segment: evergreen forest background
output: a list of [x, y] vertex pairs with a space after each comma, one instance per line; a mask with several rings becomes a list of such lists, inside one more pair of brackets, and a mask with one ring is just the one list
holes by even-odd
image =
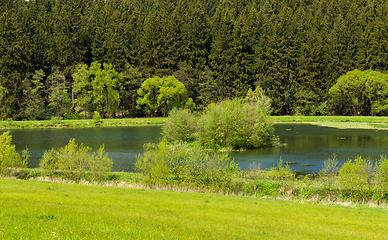
[[383, 0], [196, 0], [9, 0], [1, 0], [0, 5], [0, 119], [48, 119], [53, 116], [68, 118], [82, 117], [75, 106], [77, 95], [73, 88], [75, 70], [83, 64], [90, 66], [96, 61], [95, 70], [108, 69], [118, 74], [113, 83], [102, 88], [115, 90], [119, 97], [114, 104], [115, 108], [109, 117], [141, 117], [149, 114], [137, 105], [137, 91], [145, 80], [151, 77], [175, 76], [186, 88], [188, 98], [192, 99], [199, 110], [210, 103], [229, 98], [245, 97], [249, 89], [261, 87], [272, 100], [273, 115], [317, 115], [330, 114], [329, 91], [340, 76], [355, 69], [364, 70], [371, 69], [386, 73], [388, 69], [388, 2]]

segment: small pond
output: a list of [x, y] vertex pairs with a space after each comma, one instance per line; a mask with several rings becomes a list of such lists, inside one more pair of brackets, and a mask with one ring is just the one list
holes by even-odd
[[[341, 164], [349, 159], [353, 159], [357, 156], [369, 157], [373, 160], [377, 159], [382, 154], [388, 155], [388, 131], [380, 130], [338, 129], [307, 124], [275, 124], [275, 132], [286, 146], [279, 148], [269, 148], [230, 153], [242, 169], [249, 169], [253, 163], [259, 163], [262, 169], [273, 167], [282, 158], [284, 162], [290, 162], [293, 170], [308, 173], [317, 172], [322, 168], [323, 162], [335, 153]], [[137, 156], [143, 152], [143, 144], [147, 142], [158, 142], [161, 137], [161, 126], [135, 126], [130, 127], [78, 128], [44, 129], [14, 129], [10, 130], [18, 152], [28, 147], [31, 155], [29, 167], [37, 167], [40, 159], [45, 150], [66, 145], [71, 138], [75, 138], [77, 142], [91, 147], [96, 151], [102, 143], [114, 163], [113, 171], [132, 171]], [[0, 129], [0, 134], [5, 131]]]

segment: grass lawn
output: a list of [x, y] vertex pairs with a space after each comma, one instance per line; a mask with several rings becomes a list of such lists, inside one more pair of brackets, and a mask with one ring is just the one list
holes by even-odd
[[89, 186], [46, 182], [0, 179], [0, 239], [170, 239], [386, 239], [388, 235], [388, 209], [372, 208], [360, 206], [354, 207], [314, 205], [307, 203], [302, 204], [296, 202], [202, 193], [196, 193], [150, 190], [145, 190], [100, 186]]

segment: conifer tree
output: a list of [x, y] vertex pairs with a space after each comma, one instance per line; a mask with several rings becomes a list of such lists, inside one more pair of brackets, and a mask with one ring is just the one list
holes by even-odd
[[44, 100], [45, 93], [43, 81], [45, 76], [44, 70], [37, 70], [31, 79], [27, 78], [23, 81], [23, 98], [22, 102], [23, 118], [30, 120], [40, 119], [44, 119], [44, 112], [46, 111], [45, 106], [45, 98]]
[[53, 73], [48, 76], [47, 81], [49, 85], [48, 91], [49, 93], [48, 106], [53, 108], [54, 112], [57, 117], [63, 117], [69, 112], [71, 100], [68, 92], [69, 86], [69, 84], [63, 72], [59, 70], [55, 70]]

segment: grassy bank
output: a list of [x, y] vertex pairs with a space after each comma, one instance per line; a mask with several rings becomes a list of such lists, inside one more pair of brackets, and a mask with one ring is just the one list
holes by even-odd
[[35, 181], [9, 180], [0, 179], [0, 237], [4, 239], [168, 239], [382, 239], [387, 236], [388, 214], [386, 209], [378, 208], [313, 205], [308, 203], [302, 204], [295, 202], [201, 193], [162, 191], [100, 186], [89, 186]]
[[[25, 128], [46, 128], [75, 127], [89, 127], [120, 126], [151, 125], [162, 125], [167, 118], [129, 118], [127, 119], [102, 119], [98, 121], [92, 119], [80, 120], [55, 120], [27, 121], [0, 121], [0, 129]], [[311, 123], [319, 125], [340, 128], [360, 128], [369, 129], [378, 128], [383, 129], [388, 128], [388, 117], [364, 116], [271, 116], [271, 119], [276, 123]]]
[[81, 120], [63, 120], [55, 119], [51, 120], [33, 121], [0, 121], [0, 129], [25, 128], [53, 128], [70, 127], [74, 128], [79, 127], [93, 127], [116, 126], [123, 126], [146, 125], [158, 125], [163, 124], [165, 118], [130, 118], [128, 119], [107, 119], [95, 120], [91, 119]]
[[387, 123], [388, 125], [388, 117], [382, 116], [271, 116], [271, 119], [276, 122], [353, 122], [374, 123]]
[[388, 129], [388, 117], [372, 116], [271, 116], [271, 119], [276, 123], [308, 123], [315, 124], [321, 126], [346, 129], [346, 128], [361, 129]]

